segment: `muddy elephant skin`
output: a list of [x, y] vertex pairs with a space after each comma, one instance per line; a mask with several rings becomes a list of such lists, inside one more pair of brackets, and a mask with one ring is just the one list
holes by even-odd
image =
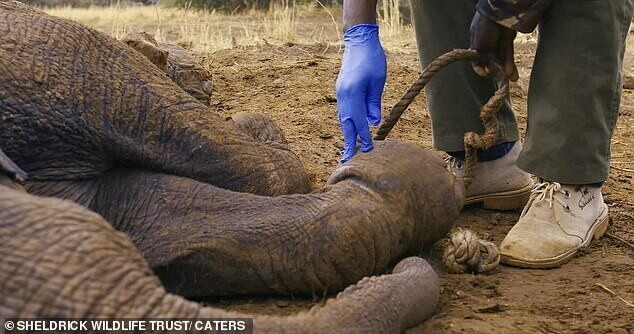
[[6, 154], [30, 174], [30, 180], [61, 181], [94, 179], [117, 167], [132, 166], [193, 178], [232, 190], [271, 195], [309, 192], [310, 181], [299, 159], [284, 145], [273, 146], [256, 141], [210, 110], [181, 89], [146, 58], [125, 45], [98, 32], [70, 21], [53, 17], [16, 2], [1, 1], [0, 7], [0, 142]]
[[191, 95], [205, 105], [209, 105], [211, 101], [212, 87], [212, 80], [211, 75], [208, 70], [201, 65], [199, 61], [192, 56], [189, 52], [182, 47], [173, 43], [161, 42], [157, 46], [162, 50], [168, 52], [168, 56], [166, 68], [166, 72], [170, 78]]
[[[438, 278], [428, 263], [417, 257], [406, 258], [397, 264], [390, 275], [367, 277], [344, 291], [321, 307], [289, 317], [255, 316], [205, 307], [166, 292], [143, 258], [125, 234], [116, 231], [98, 215], [69, 201], [34, 196], [16, 189], [21, 172], [0, 150], [0, 210], [0, 323], [5, 318], [141, 318], [159, 319], [180, 318], [253, 318], [255, 333], [397, 333], [419, 323], [431, 315], [439, 298]], [[13, 182], [15, 187], [6, 187]]]

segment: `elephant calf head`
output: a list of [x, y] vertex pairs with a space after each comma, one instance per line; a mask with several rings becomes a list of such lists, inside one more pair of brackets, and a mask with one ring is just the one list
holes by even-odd
[[89, 207], [102, 215], [119, 230], [127, 233], [169, 291], [186, 296], [252, 294], [319, 295], [326, 291], [339, 291], [366, 275], [384, 272], [398, 259], [417, 253], [446, 234], [459, 214], [464, 198], [463, 183], [448, 172], [442, 160], [434, 153], [411, 144], [394, 141], [377, 141], [373, 151], [357, 155], [336, 169], [326, 187], [308, 194], [298, 194], [273, 197], [234, 192], [186, 178], [137, 170], [114, 170], [103, 176], [92, 189], [97, 193]]
[[158, 43], [152, 36], [145, 32], [129, 33], [122, 41], [145, 56], [153, 63], [162, 70], [166, 72], [169, 77], [187, 92], [205, 105], [209, 105], [212, 92], [212, 77], [210, 72], [205, 68], [190, 54], [185, 49], [178, 45], [165, 42]]

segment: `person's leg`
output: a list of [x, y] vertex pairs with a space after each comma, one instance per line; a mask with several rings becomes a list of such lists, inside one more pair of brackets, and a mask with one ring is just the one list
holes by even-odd
[[529, 91], [528, 127], [525, 146], [517, 165], [546, 181], [539, 184], [517, 223], [500, 245], [503, 263], [525, 267], [546, 268], [558, 266], [573, 257], [578, 250], [603, 234], [608, 224], [608, 209], [603, 200], [600, 187], [595, 186], [606, 179], [609, 171], [610, 143], [618, 113], [621, 89], [621, 73], [625, 42], [632, 17], [633, 0], [593, 1], [559, 0], [553, 2], [540, 24], [540, 38]]
[[[483, 78], [476, 75], [468, 62], [458, 62], [447, 67], [437, 74], [427, 85], [425, 89], [429, 111], [432, 118], [433, 138], [433, 146], [441, 151], [451, 152], [464, 150], [463, 137], [464, 133], [470, 131], [483, 132], [483, 128], [479, 115], [480, 107], [494, 94], [496, 87], [492, 78]], [[469, 27], [475, 11], [474, 1], [470, 0], [412, 0], [411, 3], [420, 60], [423, 68], [438, 56], [457, 48], [469, 48]], [[496, 143], [516, 141], [519, 137], [516, 121], [509, 102], [505, 103], [498, 114], [499, 129], [500, 137]]]
[[522, 169], [548, 180], [568, 184], [589, 184], [603, 181], [608, 177], [610, 154], [610, 140], [617, 120], [621, 90], [621, 73], [625, 42], [632, 16], [632, 0], [598, 1], [557, 0], [553, 3], [540, 24], [540, 38], [531, 78], [528, 101], [528, 125], [524, 149], [518, 160], [518, 164]]
[[[483, 127], [479, 115], [480, 108], [493, 94], [496, 88], [493, 78], [483, 78], [476, 75], [468, 62], [459, 62], [449, 66], [438, 73], [426, 87], [427, 103], [432, 120], [433, 147], [449, 153], [453, 158], [447, 162], [458, 177], [464, 176], [464, 146], [463, 141], [464, 133], [470, 131], [483, 132]], [[503, 105], [497, 116], [499, 124], [499, 137], [496, 145], [486, 152], [478, 152], [479, 165], [473, 182], [467, 190], [466, 204], [483, 202], [486, 209], [509, 209], [520, 208], [526, 203], [532, 187], [530, 176], [516, 167], [515, 162], [521, 150], [521, 144], [515, 143], [519, 138], [516, 121], [509, 102]], [[442, 54], [457, 48], [469, 48], [469, 29], [475, 10], [474, 2], [470, 0], [412, 0], [411, 4], [420, 59], [423, 67]]]

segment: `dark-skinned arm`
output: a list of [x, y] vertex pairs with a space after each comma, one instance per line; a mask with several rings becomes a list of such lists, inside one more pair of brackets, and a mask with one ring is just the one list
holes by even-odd
[[376, 24], [376, 8], [377, 0], [345, 0], [343, 4], [343, 31], [346, 32], [351, 27], [358, 24]]
[[481, 76], [488, 76], [491, 72], [490, 62], [494, 60], [500, 62], [506, 74], [512, 82], [518, 80], [518, 74], [514, 59], [514, 48], [513, 41], [518, 31], [527, 33], [533, 31], [544, 15], [552, 0], [479, 0], [476, 5], [476, 11], [470, 27], [471, 39], [470, 48], [478, 50], [479, 60], [473, 63], [474, 71]]
[[551, 4], [552, 0], [479, 0], [476, 6], [478, 13], [495, 22], [510, 29], [521, 32], [526, 33], [532, 32], [540, 21], [545, 11]]

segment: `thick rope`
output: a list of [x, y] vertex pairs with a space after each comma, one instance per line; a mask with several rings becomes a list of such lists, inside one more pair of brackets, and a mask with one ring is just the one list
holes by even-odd
[[500, 259], [500, 255], [497, 246], [493, 243], [479, 238], [476, 233], [466, 229], [459, 228], [450, 234], [449, 239], [449, 244], [445, 249], [443, 255], [443, 260], [448, 272], [453, 274], [470, 273], [485, 273], [494, 270], [498, 266]]
[[474, 132], [468, 132], [464, 134], [465, 157], [465, 173], [463, 179], [464, 184], [466, 189], [471, 184], [475, 175], [477, 167], [477, 149], [488, 150], [494, 144], [498, 137], [498, 125], [496, 115], [502, 105], [507, 98], [509, 93], [509, 82], [500, 65], [495, 62], [492, 62], [494, 73], [498, 88], [492, 97], [485, 103], [480, 112], [480, 118], [483, 124], [484, 130], [484, 134], [478, 134]]
[[[475, 153], [477, 149], [486, 150], [492, 146], [498, 136], [498, 130], [497, 121], [495, 115], [508, 95], [509, 88], [508, 81], [500, 66], [492, 61], [495, 77], [497, 82], [498, 88], [494, 95], [481, 109], [480, 116], [485, 130], [482, 135], [472, 132], [466, 133], [464, 138], [465, 148], [465, 162], [466, 166], [465, 173], [463, 180], [466, 188], [470, 185], [476, 172], [477, 157]], [[456, 49], [438, 57], [427, 66], [419, 77], [407, 90], [397, 103], [393, 105], [392, 110], [380, 126], [374, 138], [376, 140], [384, 140], [402, 114], [433, 76], [438, 73], [441, 69], [454, 62], [460, 60], [466, 60], [473, 61], [478, 60], [477, 51], [469, 49]]]

